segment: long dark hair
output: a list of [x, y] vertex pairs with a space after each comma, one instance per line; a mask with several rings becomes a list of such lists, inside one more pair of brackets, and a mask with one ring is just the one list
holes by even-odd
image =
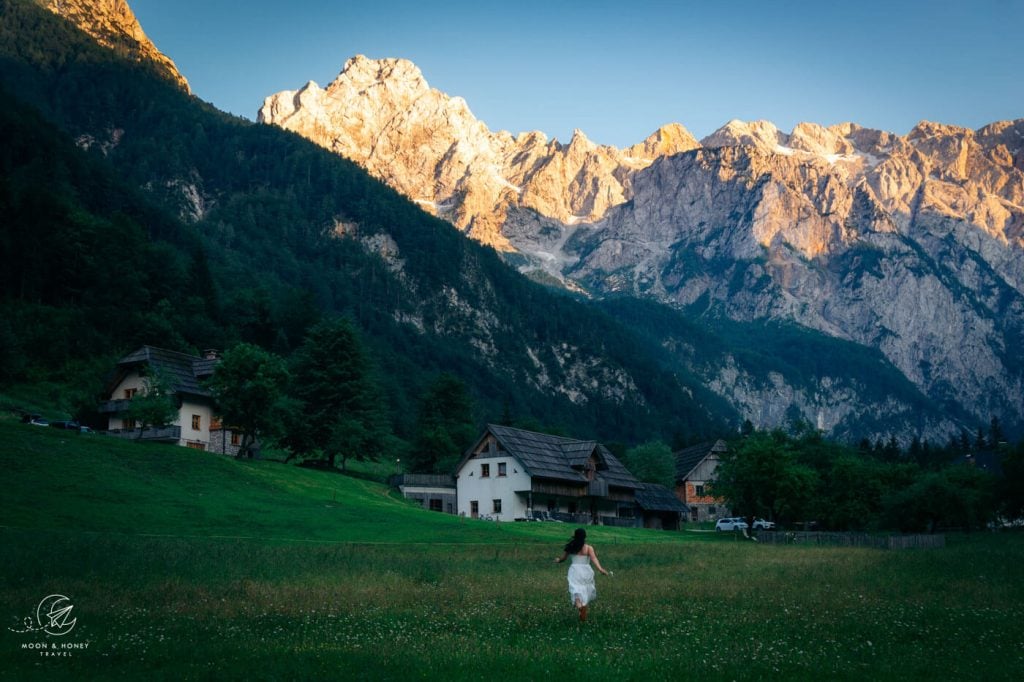
[[564, 547], [565, 552], [571, 555], [578, 554], [585, 544], [586, 536], [586, 531], [582, 528], [577, 528], [572, 539]]

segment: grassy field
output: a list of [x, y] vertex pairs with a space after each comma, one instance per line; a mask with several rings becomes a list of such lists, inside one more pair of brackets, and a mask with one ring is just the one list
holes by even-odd
[[[952, 537], [944, 550], [889, 552], [877, 550], [755, 545], [706, 533], [670, 533], [597, 528], [590, 534], [613, 578], [599, 577], [599, 597], [585, 626], [577, 624], [565, 590], [565, 568], [550, 563], [571, 530], [562, 524], [492, 524], [421, 511], [372, 482], [267, 462], [240, 462], [177, 448], [149, 446], [0, 422], [3, 572], [0, 576], [0, 675], [7, 679], [411, 679], [736, 679], [1019, 679], [1024, 668], [1024, 536], [1001, 534]], [[46, 594], [63, 593], [74, 602], [75, 629], [63, 637], [12, 632]], [[57, 659], [20, 647], [30, 642], [86, 644], [88, 648]]]

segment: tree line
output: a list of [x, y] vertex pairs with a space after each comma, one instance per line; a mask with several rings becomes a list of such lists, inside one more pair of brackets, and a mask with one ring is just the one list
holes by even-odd
[[994, 522], [1020, 519], [1024, 514], [1024, 441], [1014, 445], [1001, 441], [998, 420], [993, 419], [989, 438], [966, 443], [957, 436], [946, 446], [934, 447], [916, 440], [904, 450], [893, 437], [887, 443], [862, 441], [858, 448], [832, 442], [813, 430], [794, 435], [779, 430], [768, 432], [752, 431], [734, 442], [722, 458], [711, 492], [727, 501], [736, 515], [768, 518], [785, 527], [797, 524], [831, 530], [852, 531], [889, 530], [931, 532], [941, 529], [978, 529]]
[[[440, 373], [426, 388], [418, 404], [414, 437], [408, 441], [395, 435], [387, 405], [387, 397], [357, 328], [345, 317], [327, 318], [312, 327], [297, 350], [286, 358], [252, 343], [240, 342], [222, 355], [212, 376], [205, 382], [216, 400], [216, 411], [224, 423], [241, 434], [237, 458], [252, 457], [260, 446], [274, 446], [287, 453], [285, 461], [316, 461], [326, 467], [346, 469], [349, 461], [375, 461], [384, 457], [401, 459], [412, 472], [449, 473], [476, 433], [473, 404], [465, 383], [450, 373]], [[166, 426], [178, 416], [172, 386], [157, 367], [147, 367], [142, 390], [130, 403], [127, 416], [144, 428]]]
[[[993, 417], [987, 432], [981, 429], [973, 439], [961, 433], [939, 448], [915, 440], [904, 450], [895, 438], [852, 446], [829, 440], [813, 429], [758, 431], [747, 425], [722, 456], [710, 491], [751, 524], [755, 516], [773, 520], [781, 527], [799, 527], [846, 531], [974, 529], [996, 522], [1024, 518], [1024, 441], [1012, 445], [1004, 441], [999, 421]], [[345, 470], [350, 460], [400, 459], [409, 472], [452, 473], [460, 457], [478, 433], [473, 400], [464, 382], [450, 373], [439, 373], [419, 396], [412, 438], [402, 439], [391, 429], [386, 396], [357, 328], [347, 317], [325, 319], [312, 327], [297, 350], [286, 358], [251, 343], [240, 343], [224, 353], [208, 383], [223, 421], [243, 434], [238, 457], [252, 456], [256, 445], [274, 445], [287, 453], [286, 461], [299, 460]], [[613, 442], [608, 445], [639, 480], [673, 487], [677, 478], [672, 447], [656, 439], [630, 448]], [[171, 393], [158, 373], [150, 373], [141, 396], [132, 401], [132, 416], [141, 423], [158, 426], [175, 418]], [[516, 422], [506, 405], [499, 423], [538, 430], [559, 431], [528, 420]]]

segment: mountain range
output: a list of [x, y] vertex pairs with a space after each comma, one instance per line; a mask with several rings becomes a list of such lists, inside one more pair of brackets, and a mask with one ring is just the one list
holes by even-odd
[[[437, 370], [452, 371], [465, 379], [490, 420], [502, 407], [588, 437], [626, 441], [719, 434], [746, 418], [763, 428], [805, 421], [841, 439], [921, 436], [940, 442], [997, 414], [1010, 434], [1021, 426], [1020, 299], [1020, 168], [1019, 123], [961, 132], [967, 181], [933, 180], [947, 155], [945, 128], [927, 142], [854, 128], [801, 126], [786, 136], [769, 124], [734, 122], [700, 143], [679, 124], [665, 126], [638, 145], [621, 150], [592, 143], [579, 131], [567, 145], [537, 133], [491, 133], [462, 100], [431, 90], [410, 61], [353, 58], [334, 84], [269, 97], [259, 117], [310, 137], [328, 153], [290, 133], [228, 116], [189, 95], [187, 81], [147, 39], [123, 0], [60, 2], [0, 0], [0, 88], [13, 103], [37, 111], [59, 134], [19, 113], [25, 145], [35, 138], [98, 167], [88, 184], [142, 193], [125, 207], [83, 207], [111, 225], [131, 215], [169, 262], [151, 284], [145, 328], [102, 327], [80, 336], [97, 344], [151, 342], [155, 328], [182, 347], [223, 346], [241, 337], [287, 352], [315, 314], [348, 314], [361, 326], [390, 389], [400, 437], [408, 430], [416, 394]], [[63, 318], [68, 292], [26, 295], [5, 291], [5, 309], [41, 325]], [[936, 217], [938, 191], [975, 183], [966, 199], [942, 195], [957, 212], [973, 201], [970, 216]], [[907, 217], [882, 202], [917, 180], [921, 185]], [[17, 349], [41, 353], [44, 348], [22, 338]], [[76, 203], [96, 195], [78, 183]], [[23, 270], [41, 278], [51, 262]], [[550, 286], [541, 287], [515, 274], [515, 268]]]
[[[192, 96], [173, 72], [133, 51], [105, 46], [95, 32], [107, 25], [97, 17], [129, 18], [125, 9], [59, 16], [44, 2], [0, 0], [0, 132], [0, 215], [4, 216], [0, 266], [0, 384], [56, 382], [68, 388], [49, 395], [64, 400], [74, 383], [84, 405], [96, 406], [97, 380], [116, 358], [144, 342], [184, 352], [252, 342], [288, 356], [320, 318], [344, 315], [357, 325], [398, 442], [411, 442], [420, 398], [442, 372], [459, 376], [473, 398], [477, 423], [513, 420], [519, 424], [626, 443], [655, 438], [683, 441], [708, 437], [735, 426], [737, 416], [727, 404], [671, 362], [664, 351], [599, 310], [529, 280], [501, 261], [492, 249], [478, 245], [347, 161], [292, 133], [225, 114]], [[118, 35], [138, 35], [130, 23]]]
[[[653, 299], [691, 315], [720, 316], [736, 322], [785, 322], [876, 350], [932, 402], [985, 423], [992, 414], [1019, 425], [1024, 410], [1024, 376], [1018, 352], [1024, 341], [1024, 119], [992, 123], [977, 131], [923, 121], [904, 136], [847, 123], [827, 127], [803, 122], [786, 134], [767, 121], [732, 121], [699, 142], [680, 124], [665, 125], [639, 144], [623, 149], [593, 143], [578, 129], [566, 145], [539, 133], [494, 132], [474, 117], [465, 101], [430, 88], [419, 69], [408, 60], [355, 56], [326, 89], [313, 83], [268, 97], [258, 112], [259, 121], [290, 129], [354, 161], [423, 207], [504, 254], [508, 262], [539, 278], [594, 297], [621, 295]], [[785, 378], [758, 377], [728, 361], [720, 367], [692, 367], [713, 388], [758, 425], [778, 425], [778, 391]], [[840, 411], [800, 409], [826, 431], [838, 425]], [[819, 376], [815, 388], [828, 394], [829, 376]], [[824, 401], [845, 402], [834, 394]]]

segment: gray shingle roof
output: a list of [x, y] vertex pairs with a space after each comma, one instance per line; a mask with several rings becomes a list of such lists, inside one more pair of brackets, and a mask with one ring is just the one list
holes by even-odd
[[635, 497], [637, 505], [647, 511], [666, 511], [687, 512], [687, 508], [675, 495], [673, 491], [662, 485], [650, 483], [643, 483], [642, 488], [636, 491]]
[[119, 360], [118, 368], [125, 371], [131, 370], [140, 365], [146, 365], [157, 368], [167, 379], [173, 391], [177, 393], [211, 398], [212, 393], [202, 385], [201, 381], [212, 374], [216, 361], [178, 352], [146, 345]]
[[706, 442], [683, 449], [674, 453], [676, 474], [676, 481], [686, 480], [691, 472], [708, 456], [713, 453], [722, 453], [728, 449], [723, 439], [712, 442]]
[[627, 488], [637, 488], [639, 484], [618, 459], [596, 441], [584, 441], [497, 425], [488, 425], [487, 430], [495, 436], [502, 448], [518, 459], [532, 476], [585, 484], [587, 480], [583, 468], [590, 456], [596, 452], [599, 462], [597, 476], [607, 481], [610, 485]]

